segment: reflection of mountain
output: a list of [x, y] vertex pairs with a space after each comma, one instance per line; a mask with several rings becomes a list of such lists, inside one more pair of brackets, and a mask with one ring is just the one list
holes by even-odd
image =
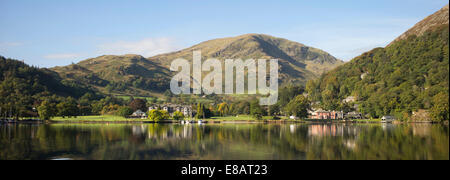
[[385, 131], [381, 125], [353, 125], [337, 124], [333, 125], [299, 124], [292, 126], [288, 124], [229, 124], [197, 125], [147, 124], [122, 124], [118, 125], [90, 124], [54, 124], [50, 125], [0, 125], [0, 160], [17, 159], [132, 159], [155, 160], [190, 159], [194, 160], [231, 159], [245, 159], [249, 160], [284, 159], [289, 160], [300, 159], [449, 159], [449, 142], [448, 127], [439, 125], [421, 126], [389, 125]]

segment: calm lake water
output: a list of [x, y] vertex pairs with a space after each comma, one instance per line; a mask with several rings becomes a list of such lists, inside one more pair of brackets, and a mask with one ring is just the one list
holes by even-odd
[[132, 125], [126, 124], [66, 124], [32, 125], [21, 124], [19, 125], [0, 125], [0, 160], [11, 159], [122, 159], [143, 159], [147, 160], [174, 159], [225, 159], [238, 160], [243, 159], [254, 160], [280, 159], [284, 160], [325, 159], [335, 160], [370, 159], [380, 160], [389, 159], [449, 159], [449, 130], [448, 126], [426, 124], [409, 124], [405, 125], [379, 124], [218, 124], [203, 125], [153, 124]]

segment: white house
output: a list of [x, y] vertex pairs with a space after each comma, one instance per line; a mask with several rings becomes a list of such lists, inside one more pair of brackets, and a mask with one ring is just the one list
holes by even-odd
[[184, 105], [169, 104], [165, 105], [159, 106], [161, 108], [159, 108], [156, 106], [151, 106], [149, 107], [149, 111], [159, 109], [166, 111], [171, 115], [173, 115], [174, 112], [178, 111], [184, 114], [184, 116], [189, 117], [192, 115], [193, 111], [192, 107], [190, 106]]
[[342, 102], [347, 103], [356, 102], [356, 97], [354, 96], [348, 96], [347, 98], [342, 101]]
[[138, 110], [132, 114], [131, 117], [137, 118], [141, 118], [144, 119], [148, 117], [147, 114], [140, 110]]
[[393, 116], [384, 116], [381, 118], [382, 122], [392, 122], [396, 120], [397, 119]]

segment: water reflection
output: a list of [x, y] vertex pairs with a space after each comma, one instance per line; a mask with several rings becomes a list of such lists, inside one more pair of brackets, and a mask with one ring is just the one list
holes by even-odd
[[361, 130], [361, 126], [348, 125], [344, 124], [333, 124], [327, 125], [319, 124], [316, 124], [308, 126], [308, 135], [311, 136], [317, 137], [336, 136], [342, 136], [346, 135], [351, 136], [356, 136]]
[[413, 124], [412, 127], [413, 131], [413, 135], [416, 136], [426, 137], [431, 135], [432, 131], [432, 125], [430, 124]]
[[0, 125], [0, 159], [155, 159], [449, 159], [449, 141], [448, 126], [425, 124], [398, 125], [344, 124], [220, 124], [204, 125], [190, 124], [184, 125], [142, 124], [136, 125], [92, 124], [88, 125], [76, 124], [28, 125]]

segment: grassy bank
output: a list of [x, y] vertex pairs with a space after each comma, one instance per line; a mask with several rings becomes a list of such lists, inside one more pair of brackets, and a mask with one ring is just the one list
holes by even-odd
[[[251, 116], [247, 115], [240, 115], [238, 116], [232, 116], [218, 117], [214, 117], [210, 118], [210, 120], [221, 121], [256, 121], [256, 119]], [[272, 118], [268, 116], [264, 116], [262, 120], [269, 120]]]
[[[148, 119], [133, 119], [125, 118], [120, 116], [108, 115], [99, 115], [97, 116], [81, 116], [69, 118], [55, 117], [50, 120], [58, 122], [153, 122]], [[228, 122], [237, 121], [253, 121], [257, 122], [270, 121], [296, 122], [304, 122], [304, 120], [293, 120], [286, 117], [280, 117], [280, 120], [275, 120], [270, 116], [265, 116], [260, 120], [258, 120], [249, 115], [240, 115], [238, 116], [214, 117], [208, 119], [204, 119], [207, 121], [222, 122], [230, 121]], [[353, 120], [350, 122], [363, 123], [381, 123], [381, 119], [362, 119], [358, 120]], [[329, 122], [329, 120], [305, 120], [308, 122]], [[171, 122], [172, 120], [161, 121], [164, 122]], [[332, 122], [343, 122], [339, 120], [337, 120]]]
[[354, 122], [358, 122], [365, 123], [363, 122], [374, 123], [380, 123], [383, 121], [380, 119], [359, 119], [355, 120], [351, 120]]
[[[52, 121], [61, 122], [151, 122], [151, 120], [147, 119], [130, 119], [119, 116], [107, 115], [99, 115], [97, 116], [81, 116], [69, 118], [55, 117], [51, 119]], [[264, 116], [262, 120], [257, 120], [251, 116], [247, 115], [242, 115], [238, 116], [217, 117], [213, 117], [209, 119], [204, 119], [207, 121], [258, 121], [273, 120], [271, 116]], [[286, 120], [288, 119], [284, 119], [282, 120]]]
[[128, 122], [132, 121], [137, 122], [146, 121], [150, 121], [147, 119], [130, 119], [119, 116], [107, 115], [100, 115], [98, 116], [81, 116], [69, 118], [55, 117], [51, 119], [52, 121], [67, 122], [84, 122], [82, 121], [91, 122]]
[[279, 117], [280, 119], [275, 120], [274, 121], [273, 116], [263, 116], [261, 120], [258, 120], [249, 115], [238, 115], [240, 116], [235, 116], [217, 117], [213, 117], [206, 120], [219, 121], [262, 121], [269, 121], [292, 122], [304, 122], [304, 120], [296, 120], [290, 119], [286, 117]]

